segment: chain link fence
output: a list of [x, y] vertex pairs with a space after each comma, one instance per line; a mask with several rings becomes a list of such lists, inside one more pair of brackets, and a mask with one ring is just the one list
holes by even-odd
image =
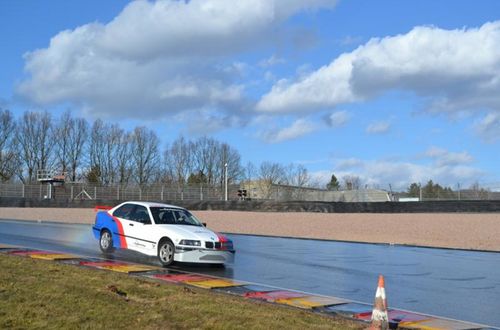
[[[80, 183], [29, 184], [13, 183], [1, 183], [0, 188], [0, 197], [10, 197], [32, 199], [46, 199], [51, 198], [61, 200], [122, 200], [167, 201], [220, 201], [225, 199], [225, 190], [223, 186], [192, 185], [182, 186], [161, 184], [146, 186], [95, 185]], [[500, 200], [500, 189], [469, 189], [439, 192], [438, 194], [428, 195], [423, 190], [420, 196], [409, 196], [405, 193], [394, 193], [381, 189], [367, 189], [332, 191], [323, 189], [270, 184], [246, 183], [228, 185], [228, 200], [238, 200], [242, 198], [240, 189], [244, 189], [246, 193], [245, 199], [254, 200], [289, 201], [357, 202], [418, 201], [463, 200]]]
[[453, 201], [457, 201], [492, 200], [500, 200], [500, 185], [494, 185], [487, 188], [468, 189], [452, 190], [429, 192], [422, 189], [417, 193], [410, 196], [408, 193], [394, 193], [393, 196], [395, 201], [444, 201], [448, 200]]
[[344, 191], [337, 191], [315, 188], [290, 186], [288, 185], [278, 185], [274, 184], [270, 185], [261, 184], [253, 185], [247, 185], [243, 184], [242, 186], [247, 188], [247, 196], [251, 199], [267, 199], [275, 201], [312, 201], [335, 202], [384, 202], [391, 201], [390, 194], [386, 191], [374, 189], [346, 190]]
[[[132, 200], [171, 201], [175, 200], [198, 201], [225, 200], [225, 187], [200, 185], [198, 186], [173, 186], [167, 185], [133, 186], [124, 186], [114, 185], [108, 186], [76, 183], [76, 184], [57, 184], [52, 185], [48, 184], [5, 184], [0, 184], [0, 197], [13, 197], [31, 199], [45, 199], [49, 198], [65, 200]], [[239, 185], [228, 185], [228, 199], [235, 200], [239, 198], [238, 193]]]

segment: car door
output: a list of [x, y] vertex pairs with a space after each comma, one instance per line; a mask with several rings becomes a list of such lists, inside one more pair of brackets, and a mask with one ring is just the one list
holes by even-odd
[[155, 243], [152, 238], [153, 237], [152, 233], [153, 227], [150, 215], [148, 209], [144, 206], [140, 205], [136, 205], [133, 212], [130, 217], [131, 221], [128, 225], [129, 225], [131, 235], [130, 236], [132, 244], [131, 244], [130, 248], [138, 251], [143, 253], [152, 254], [150, 253], [155, 247]]
[[118, 230], [116, 233], [113, 233], [114, 239], [125, 240], [127, 246], [122, 246], [122, 248], [132, 248], [134, 244], [134, 239], [131, 237], [134, 237], [135, 233], [133, 222], [131, 218], [137, 205], [130, 203], [128, 203], [123, 205], [114, 211], [113, 214], [114, 221], [117, 222], [117, 226]]

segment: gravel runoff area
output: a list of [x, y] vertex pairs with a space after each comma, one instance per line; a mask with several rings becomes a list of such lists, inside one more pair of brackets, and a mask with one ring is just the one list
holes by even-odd
[[[379, 243], [407, 244], [411, 245], [495, 251], [500, 251], [500, 213], [437, 213], [433, 214], [425, 213], [400, 213], [396, 214], [364, 213], [316, 213], [294, 212], [252, 212], [230, 211], [192, 211], [198, 218], [207, 223], [208, 227], [217, 231], [233, 233], [280, 236]], [[95, 214], [94, 209], [62, 208], [0, 208], [0, 219], [8, 219], [53, 221], [71, 223], [85, 223], [90, 224], [94, 222]]]

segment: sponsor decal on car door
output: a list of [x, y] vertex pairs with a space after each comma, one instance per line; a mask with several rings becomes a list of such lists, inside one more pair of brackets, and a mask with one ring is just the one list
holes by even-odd
[[117, 231], [112, 234], [120, 241], [120, 248], [130, 248], [131, 244], [134, 242], [129, 238], [131, 230], [130, 226], [131, 220], [130, 222], [130, 217], [134, 210], [135, 206], [134, 204], [125, 204], [113, 212], [112, 218], [116, 225]]
[[151, 241], [153, 227], [150, 215], [146, 207], [139, 205], [137, 205], [131, 217], [132, 223], [128, 226], [132, 229], [130, 233], [132, 244], [131, 248], [140, 252], [146, 253], [150, 251], [155, 248], [155, 242]]

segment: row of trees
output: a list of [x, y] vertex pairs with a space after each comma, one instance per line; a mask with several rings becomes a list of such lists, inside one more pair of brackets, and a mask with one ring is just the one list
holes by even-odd
[[67, 173], [69, 180], [74, 182], [79, 181], [100, 184], [116, 184], [125, 185], [132, 183], [141, 185], [155, 183], [162, 183], [183, 185], [190, 184], [223, 185], [226, 166], [229, 184], [245, 180], [258, 180], [276, 184], [306, 186], [313, 184], [305, 166], [292, 164], [286, 166], [278, 163], [264, 162], [257, 166], [252, 163], [242, 166], [240, 153], [229, 144], [207, 137], [190, 140], [181, 136], [171, 143], [162, 148], [159, 138], [154, 131], [145, 127], [137, 127], [130, 131], [125, 130], [118, 125], [106, 123], [99, 119], [90, 124], [86, 119], [73, 117], [69, 111], [56, 120], [47, 112], [26, 112], [16, 120], [10, 111], [0, 109], [0, 182], [15, 181], [30, 183], [36, 181], [37, 170], [55, 170]]
[[69, 180], [105, 184], [118, 184], [125, 185], [132, 182], [140, 185], [160, 182], [185, 184], [186, 183], [201, 183], [214, 184], [224, 182], [224, 164], [228, 165], [228, 181], [232, 182], [240, 179], [243, 173], [240, 156], [237, 150], [226, 144], [211, 138], [204, 137], [193, 141], [180, 137], [162, 150], [159, 138], [154, 131], [143, 126], [127, 131], [116, 124], [110, 124], [98, 119], [91, 124], [83, 118], [74, 118], [70, 112], [65, 112], [58, 120], [54, 120], [49, 112], [25, 112], [17, 121], [9, 110], [0, 110], [0, 181], [19, 181], [29, 183], [36, 181], [37, 171], [54, 169], [68, 174]]
[[426, 185], [422, 186], [421, 184], [417, 183], [412, 183], [408, 188], [407, 193], [409, 197], [417, 197], [424, 196], [427, 198], [449, 198], [456, 194], [453, 191], [450, 187], [442, 187], [439, 183], [435, 183], [431, 180], [429, 180]]
[[411, 183], [406, 192], [409, 197], [420, 197], [434, 199], [444, 199], [448, 198], [453, 199], [458, 198], [458, 194], [460, 193], [469, 197], [479, 199], [483, 199], [488, 197], [488, 191], [479, 185], [479, 183], [474, 183], [469, 187], [464, 189], [459, 187], [455, 190], [450, 187], [444, 187], [437, 183], [435, 183], [430, 179], [424, 186], [419, 183]]

